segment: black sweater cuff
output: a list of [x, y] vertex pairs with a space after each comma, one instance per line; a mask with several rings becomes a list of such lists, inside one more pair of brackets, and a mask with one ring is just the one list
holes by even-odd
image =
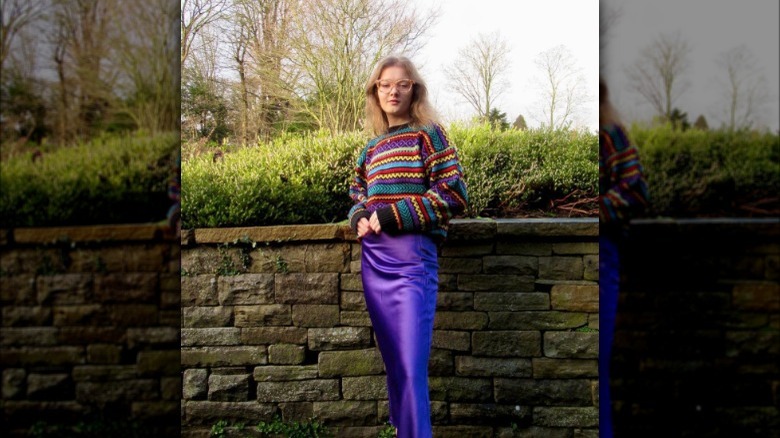
[[366, 210], [362, 210], [358, 212], [357, 212], [351, 217], [350, 224], [351, 229], [356, 233], [357, 233], [357, 225], [361, 218], [366, 218], [366, 219], [370, 218], [371, 213]]
[[387, 232], [392, 233], [400, 231], [400, 225], [396, 222], [392, 207], [388, 206], [376, 210], [377, 216], [382, 230]]

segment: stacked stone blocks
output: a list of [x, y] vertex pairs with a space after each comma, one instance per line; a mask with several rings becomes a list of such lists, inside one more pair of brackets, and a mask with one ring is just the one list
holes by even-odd
[[52, 424], [73, 424], [95, 418], [156, 423], [158, 432], [176, 430], [181, 392], [179, 344], [180, 340], [180, 254], [178, 242], [157, 226], [126, 226], [80, 227], [6, 230], [0, 246], [0, 301], [2, 305], [0, 330], [3, 430], [11, 436], [24, 435], [37, 421]]
[[[384, 368], [365, 305], [360, 276], [360, 246], [345, 226], [311, 226], [200, 230], [184, 239], [182, 262], [182, 304], [183, 430], [192, 436], [201, 436], [216, 420], [241, 421], [251, 425], [280, 415], [284, 421], [309, 421], [315, 417], [338, 432], [338, 436], [375, 436], [389, 418]], [[490, 436], [515, 433], [536, 436], [575, 433], [579, 436], [597, 436], [598, 223], [594, 220], [515, 220], [499, 221], [465, 220], [453, 222], [450, 240], [441, 248], [438, 303], [429, 371], [430, 392], [435, 436]], [[228, 275], [218, 274], [225, 265], [242, 267]]]
[[633, 224], [625, 259], [625, 281], [620, 299], [613, 358], [613, 395], [616, 436], [661, 435], [669, 430], [658, 419], [674, 422], [676, 433], [681, 436], [780, 436], [780, 221], [776, 218], [754, 219], [711, 218], [707, 219], [664, 221], [640, 220]]

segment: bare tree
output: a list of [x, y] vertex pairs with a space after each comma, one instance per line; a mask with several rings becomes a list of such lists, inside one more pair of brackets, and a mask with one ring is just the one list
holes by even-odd
[[236, 24], [237, 30], [229, 37], [230, 41], [232, 61], [239, 76], [239, 87], [238, 96], [240, 104], [238, 109], [239, 127], [240, 138], [243, 144], [249, 143], [249, 129], [251, 106], [249, 86], [248, 67], [249, 60], [248, 55], [249, 35], [251, 32], [247, 21], [239, 20]]
[[248, 142], [248, 130], [267, 138], [271, 134], [274, 124], [284, 118], [287, 103], [290, 99], [290, 75], [283, 65], [290, 55], [290, 27], [294, 12], [299, 4], [299, 0], [236, 0], [233, 16], [234, 27], [231, 41], [233, 61], [239, 76], [241, 111], [240, 123], [243, 139]]
[[55, 42], [55, 60], [61, 73], [61, 88], [64, 98], [63, 111], [76, 113], [75, 123], [66, 124], [68, 130], [72, 131], [67, 137], [73, 136], [90, 137], [104, 120], [110, 110], [109, 105], [114, 96], [114, 87], [119, 74], [119, 64], [112, 60], [113, 43], [120, 32], [117, 28], [119, 5], [116, 0], [54, 0], [52, 38]]
[[534, 80], [539, 86], [539, 98], [535, 117], [541, 124], [549, 129], [560, 129], [567, 128], [576, 121], [582, 105], [588, 98], [588, 93], [584, 86], [584, 78], [574, 56], [568, 48], [563, 45], [558, 45], [538, 54], [534, 61], [539, 72]]
[[[118, 0], [0, 0], [2, 9], [3, 81], [7, 77], [14, 81], [13, 94], [18, 104], [22, 96], [27, 96], [27, 107], [35, 106], [35, 115], [44, 114], [35, 123], [36, 132], [29, 140], [36, 140], [39, 134], [54, 139], [62, 145], [114, 128], [134, 129], [141, 128], [149, 132], [178, 129], [180, 121], [179, 112], [179, 36], [180, 14], [179, 5], [167, 0], [150, 0], [142, 2], [125, 2]], [[5, 76], [10, 65], [14, 75]]]
[[42, 0], [3, 0], [0, 4], [0, 69], [1, 71], [5, 63], [6, 59], [11, 53], [11, 48], [16, 37], [25, 27], [37, 19], [42, 14], [44, 3]]
[[744, 129], [749, 129], [761, 123], [761, 114], [770, 100], [769, 88], [758, 59], [747, 46], [743, 44], [722, 53], [716, 62], [720, 75], [719, 82], [723, 93], [721, 97], [725, 104], [720, 118], [727, 129], [731, 130]]
[[497, 33], [491, 34], [480, 34], [465, 47], [459, 50], [458, 57], [447, 71], [448, 80], [452, 89], [466, 100], [483, 120], [487, 120], [496, 101], [509, 85], [505, 78], [509, 65], [509, 47], [505, 40]]
[[58, 144], [65, 144], [70, 140], [72, 129], [68, 129], [71, 124], [72, 114], [69, 110], [70, 104], [69, 81], [68, 74], [66, 74], [66, 54], [67, 48], [66, 29], [60, 24], [56, 24], [48, 35], [52, 48], [52, 59], [55, 63], [58, 82], [57, 83], [56, 96], [54, 106], [56, 115], [55, 132]]
[[[196, 9], [193, 2], [181, 17], [188, 33], [182, 36], [183, 65], [182, 70], [182, 106], [186, 125], [202, 125], [210, 117], [204, 106], [192, 100], [196, 91], [201, 97], [221, 95], [225, 102], [231, 102], [228, 109], [229, 125], [246, 143], [259, 136], [266, 137], [293, 124], [339, 131], [360, 129], [365, 103], [365, 83], [373, 67], [381, 57], [393, 53], [413, 56], [421, 46], [425, 32], [438, 17], [438, 12], [418, 11], [405, 0], [230, 0], [217, 16], [199, 27], [189, 23], [204, 23], [192, 17], [208, 15], [203, 11], [219, 2], [200, 0]], [[224, 66], [234, 71], [236, 76], [226, 76]]]
[[127, 31], [116, 37], [112, 44], [117, 64], [121, 67], [121, 78], [116, 89], [120, 95], [115, 97], [115, 105], [131, 117], [138, 127], [152, 132], [178, 130], [180, 122], [179, 108], [180, 95], [179, 80], [180, 74], [178, 36], [173, 30], [179, 25], [179, 7], [168, 0], [148, 0], [143, 2], [131, 2], [124, 5], [124, 12], [118, 19], [118, 23]]
[[201, 29], [196, 38], [197, 42], [196, 49], [191, 51], [186, 64], [182, 69], [182, 131], [192, 137], [210, 137], [223, 121], [223, 103], [225, 88], [223, 79], [219, 76], [221, 49], [223, 41], [219, 40], [221, 30], [212, 24]]
[[659, 38], [642, 50], [634, 65], [627, 70], [627, 75], [633, 89], [652, 105], [658, 116], [662, 117], [666, 121], [670, 120], [675, 102], [685, 90], [687, 85], [682, 78], [688, 66], [688, 57], [690, 49], [686, 41], [681, 38], [679, 34], [673, 36], [662, 34]]
[[44, 84], [36, 75], [36, 68], [39, 64], [39, 42], [35, 36], [42, 18], [43, 5], [41, 1], [30, 1], [8, 0], [0, 2], [0, 142], [7, 143], [3, 145], [4, 152], [14, 153], [21, 146], [30, 140], [40, 141], [46, 111], [44, 103]]
[[380, 58], [392, 53], [404, 53], [408, 56], [413, 56], [419, 48], [424, 33], [437, 18], [437, 13], [420, 13], [403, 0], [312, 0], [293, 14], [295, 20], [292, 26], [291, 55], [288, 61], [292, 70], [299, 72], [300, 78], [290, 91], [300, 97], [295, 102], [299, 105], [298, 110], [315, 122], [318, 127], [334, 130], [354, 130], [360, 128], [364, 109], [365, 97], [364, 87], [372, 68]]
[[182, 0], [181, 9], [181, 63], [183, 67], [190, 52], [193, 41], [197, 35], [206, 27], [219, 19], [228, 6], [227, 0]]
[[0, 85], [0, 144], [4, 154], [14, 154], [31, 140], [40, 144], [45, 136], [45, 126], [47, 114], [46, 101], [46, 82], [36, 75], [37, 67], [40, 63], [38, 55], [39, 44], [32, 32], [24, 31], [17, 36], [12, 48], [13, 53], [7, 61], [1, 75], [2, 81]]
[[600, 68], [604, 69], [607, 63], [606, 48], [609, 41], [611, 28], [614, 27], [622, 14], [621, 4], [615, 4], [615, 2], [600, 0], [599, 5], [599, 39], [600, 61]]

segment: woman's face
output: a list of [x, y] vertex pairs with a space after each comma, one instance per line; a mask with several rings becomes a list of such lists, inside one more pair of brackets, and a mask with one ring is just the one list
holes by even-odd
[[413, 85], [407, 90], [403, 90], [403, 82], [400, 86], [396, 81], [406, 80], [410, 79], [405, 69], [400, 66], [390, 66], [383, 69], [379, 77], [379, 81], [388, 81], [393, 84], [387, 92], [383, 92], [382, 87], [377, 87], [377, 95], [380, 106], [386, 115], [390, 126], [402, 124], [410, 121], [410, 108], [413, 92]]

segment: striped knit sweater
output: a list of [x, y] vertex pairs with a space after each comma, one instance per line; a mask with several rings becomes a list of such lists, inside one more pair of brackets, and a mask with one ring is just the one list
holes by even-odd
[[468, 204], [468, 198], [462, 170], [455, 147], [450, 145], [443, 129], [437, 125], [429, 125], [418, 128], [403, 125], [369, 141], [358, 157], [353, 181], [349, 193], [355, 204], [349, 212], [350, 225], [356, 232], [358, 221], [376, 211], [382, 230], [390, 233], [407, 232], [420, 232], [429, 233], [440, 241], [446, 239], [449, 220], [454, 216], [463, 212]]
[[648, 205], [648, 190], [643, 173], [643, 168], [639, 160], [638, 150], [629, 140], [623, 128], [617, 124], [600, 125], [599, 136], [600, 153], [599, 158], [599, 179], [600, 223], [608, 228], [619, 229], [627, 224], [629, 219], [641, 213]]

